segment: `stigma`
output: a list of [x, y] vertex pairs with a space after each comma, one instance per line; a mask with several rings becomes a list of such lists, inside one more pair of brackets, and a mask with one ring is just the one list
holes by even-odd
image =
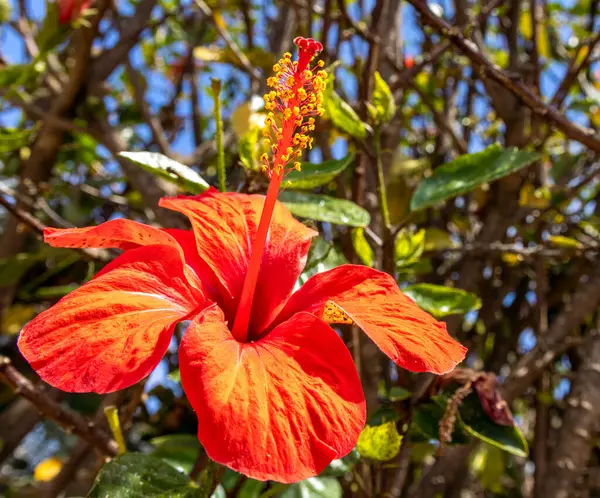
[[323, 113], [322, 102], [328, 74], [323, 70], [324, 64], [323, 60], [313, 63], [314, 58], [323, 50], [322, 44], [310, 38], [296, 37], [293, 42], [298, 48], [298, 60], [293, 61], [291, 53], [287, 53], [272, 67], [275, 74], [266, 81], [271, 90], [264, 97], [266, 108], [269, 112], [265, 121], [264, 138], [272, 154], [265, 153], [261, 157], [262, 168], [269, 178], [282, 177], [292, 169], [300, 169], [299, 159], [306, 148], [312, 148], [313, 140], [309, 133], [315, 130], [315, 117]]

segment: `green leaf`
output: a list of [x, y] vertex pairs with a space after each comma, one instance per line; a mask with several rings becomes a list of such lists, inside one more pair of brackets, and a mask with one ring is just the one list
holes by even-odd
[[73, 257], [76, 253], [66, 249], [59, 249], [46, 246], [42, 246], [38, 252], [32, 253], [20, 253], [4, 258], [0, 259], [0, 286], [9, 286], [17, 284], [20, 278], [31, 268], [37, 263], [44, 261], [48, 258], [54, 258], [54, 267], [57, 263], [69, 258], [74, 259]]
[[[419, 432], [428, 439], [439, 440], [439, 424], [445, 412], [445, 408], [434, 402], [421, 405], [415, 410], [412, 422]], [[455, 424], [450, 444], [468, 444], [469, 438], [465, 433], [459, 423]]]
[[341, 477], [352, 471], [355, 466], [360, 460], [360, 456], [354, 448], [349, 454], [342, 458], [338, 459], [332, 461], [329, 465], [320, 475], [322, 477]]
[[279, 198], [290, 211], [297, 216], [314, 220], [349, 226], [360, 227], [367, 226], [370, 222], [370, 216], [368, 212], [353, 202], [346, 200], [323, 195], [299, 192], [285, 191], [280, 194]]
[[179, 472], [170, 465], [162, 460], [153, 456], [137, 453], [128, 453], [113, 459], [102, 468], [88, 497], [95, 498], [201, 498], [201, 492], [191, 480], [186, 475]]
[[22, 130], [16, 129], [5, 128], [0, 130], [0, 153], [5, 153], [20, 149], [28, 145], [31, 136], [36, 130], [36, 128]]
[[155, 175], [162, 177], [188, 191], [197, 194], [203, 192], [209, 188], [209, 184], [197, 173], [192, 169], [159, 153], [149, 152], [121, 152], [119, 155], [142, 167], [145, 170]]
[[267, 483], [262, 481], [259, 481], [251, 479], [246, 479], [242, 485], [237, 495], [237, 498], [258, 498], [265, 487]]
[[200, 445], [196, 435], [188, 434], [174, 434], [155, 438], [149, 441], [155, 449], [152, 455], [164, 460], [181, 472], [189, 473], [192, 469], [196, 461], [200, 449]]
[[394, 402], [409, 399], [412, 395], [411, 391], [408, 390], [401, 386], [394, 386], [390, 388], [387, 396], [390, 401]]
[[333, 159], [325, 161], [319, 164], [309, 163], [302, 163], [300, 171], [292, 170], [286, 177], [287, 187], [294, 189], [311, 189], [325, 185], [335, 179], [335, 177], [345, 170], [354, 160], [354, 154], [349, 154], [343, 158], [338, 160]]
[[334, 268], [341, 265], [349, 263], [341, 252], [333, 243], [329, 243], [321, 236], [313, 238], [310, 248], [305, 269], [300, 278], [302, 284], [309, 278], [314, 275]]
[[512, 454], [524, 457], [528, 456], [528, 445], [521, 431], [515, 426], [507, 426], [494, 423], [484, 411], [478, 396], [476, 393], [471, 393], [464, 399], [459, 408], [460, 419], [465, 430], [470, 434], [488, 443]]
[[398, 412], [391, 403], [387, 402], [380, 406], [368, 417], [367, 424], [370, 426], [376, 426], [384, 424], [390, 422], [395, 422], [400, 420], [400, 416]]
[[357, 255], [360, 259], [362, 263], [370, 267], [372, 267], [374, 263], [374, 254], [373, 250], [366, 239], [364, 235], [364, 228], [354, 228], [351, 233], [351, 237], [353, 246]]
[[10, 19], [12, 12], [12, 8], [10, 3], [9, 0], [0, 0], [0, 23], [8, 22]]
[[468, 192], [483, 184], [499, 179], [533, 163], [540, 158], [539, 153], [514, 149], [505, 149], [496, 144], [478, 153], [464, 155], [449, 163], [445, 164], [434, 170], [431, 176], [425, 179], [420, 183], [411, 200], [410, 206], [412, 210], [417, 210], [432, 206], [440, 202], [461, 194]]
[[390, 460], [396, 456], [400, 449], [402, 441], [402, 436], [398, 433], [395, 422], [391, 421], [386, 423], [374, 426], [367, 425], [363, 430], [359, 436], [356, 447], [361, 456], [367, 458], [379, 461], [386, 461]]
[[396, 112], [396, 107], [393, 95], [387, 83], [384, 81], [379, 72], [375, 72], [374, 87], [372, 97], [372, 102], [376, 110], [376, 121], [378, 125], [388, 123], [394, 116]]
[[414, 263], [419, 260], [423, 252], [425, 243], [425, 230], [420, 230], [416, 232], [413, 232], [403, 228], [397, 235], [395, 243], [395, 258], [397, 267], [403, 267]]
[[479, 309], [481, 306], [481, 302], [477, 295], [462, 290], [444, 286], [431, 284], [422, 283], [409, 286], [403, 289], [403, 292], [416, 302], [417, 305], [423, 309], [438, 317], [442, 317], [455, 314], [463, 314], [473, 309]]
[[0, 88], [7, 89], [12, 86], [23, 85], [27, 86], [33, 83], [36, 79], [40, 72], [38, 69], [44, 64], [40, 63], [36, 64], [32, 63], [26, 64], [14, 64], [6, 66], [0, 69]]
[[323, 105], [326, 117], [331, 120], [334, 126], [352, 137], [360, 139], [364, 139], [367, 134], [367, 127], [348, 103], [346, 102], [328, 85], [326, 92], [325, 90]]
[[548, 242], [553, 246], [558, 247], [566, 249], [583, 249], [583, 244], [577, 240], [573, 238], [559, 235], [553, 235], [548, 237]]
[[333, 477], [314, 477], [296, 483], [290, 486], [279, 496], [282, 498], [341, 498], [343, 493], [341, 485], [337, 479]]

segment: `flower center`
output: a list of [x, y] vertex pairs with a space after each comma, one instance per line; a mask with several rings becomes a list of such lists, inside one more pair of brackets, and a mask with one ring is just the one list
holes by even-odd
[[264, 96], [265, 106], [269, 113], [266, 119], [265, 140], [270, 146], [273, 156], [271, 161], [266, 153], [261, 158], [262, 168], [269, 178], [270, 182], [256, 235], [253, 241], [251, 256], [232, 330], [233, 336], [240, 342], [246, 342], [254, 294], [273, 212], [282, 180], [291, 169], [300, 169], [300, 164], [297, 160], [306, 148], [312, 146], [312, 138], [307, 134], [315, 128], [314, 116], [322, 114], [322, 97], [327, 78], [326, 72], [320, 69], [325, 65], [321, 60], [311, 68], [310, 64], [317, 53], [323, 50], [322, 44], [314, 40], [297, 37], [293, 41], [298, 47], [298, 61], [291, 61], [291, 54], [286, 53], [273, 68], [276, 76], [268, 78], [267, 83], [271, 90]]

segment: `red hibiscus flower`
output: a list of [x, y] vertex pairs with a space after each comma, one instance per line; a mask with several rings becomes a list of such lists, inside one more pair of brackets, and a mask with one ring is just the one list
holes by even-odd
[[58, 7], [59, 23], [62, 24], [70, 23], [79, 17], [89, 6], [92, 2], [92, 0], [58, 0]]
[[[272, 123], [275, 144], [273, 163], [265, 162], [271, 181], [267, 196], [209, 192], [201, 196], [164, 198], [159, 205], [187, 215], [193, 230], [162, 230], [124, 219], [113, 220], [95, 227], [45, 231], [45, 240], [54, 247], [114, 247], [125, 251], [95, 277], [31, 321], [20, 334], [19, 349], [45, 382], [67, 391], [105, 393], [130, 386], [148, 375], [166, 352], [176, 323], [190, 321], [178, 351], [183, 388], [199, 419], [198, 436], [210, 458], [255, 479], [292, 482], [316, 475], [334, 459], [346, 455], [354, 446], [365, 421], [365, 401], [358, 375], [343, 341], [328, 324], [354, 322], [399, 366], [417, 372], [448, 373], [463, 359], [466, 350], [446, 333], [445, 326], [417, 307], [398, 287], [392, 276], [364, 266], [344, 265], [312, 277], [297, 291], [292, 292], [306, 262], [310, 241], [317, 233], [299, 222], [275, 199], [287, 165], [310, 140], [302, 138], [312, 125], [303, 118], [319, 109], [320, 97], [309, 98], [296, 90], [297, 97], [267, 99], [267, 105], [285, 117]], [[300, 38], [300, 61], [292, 63], [286, 55], [275, 71], [293, 73], [293, 82], [285, 77], [270, 82], [281, 93], [280, 82], [312, 90], [322, 88], [322, 75], [305, 69], [320, 45]], [[282, 102], [299, 110], [286, 113]]]

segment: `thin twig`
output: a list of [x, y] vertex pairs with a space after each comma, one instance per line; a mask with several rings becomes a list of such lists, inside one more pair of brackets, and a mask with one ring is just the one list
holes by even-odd
[[114, 456], [118, 454], [118, 447], [115, 441], [104, 431], [98, 428], [94, 422], [85, 418], [55, 401], [42, 391], [36, 388], [33, 383], [12, 366], [10, 359], [4, 356], [0, 356], [0, 379], [17, 393], [32, 402], [41, 413], [61, 425], [66, 431], [71, 432], [91, 443], [107, 455]]
[[430, 10], [425, 0], [408, 0], [421, 15], [424, 21], [431, 26], [442, 35], [450, 39], [479, 69], [481, 78], [487, 77], [508, 89], [536, 114], [551, 123], [569, 138], [579, 142], [595, 152], [600, 152], [600, 137], [591, 129], [583, 127], [570, 121], [557, 109], [546, 104], [523, 83], [513, 78], [498, 66], [487, 59], [480, 51], [474, 42], [467, 38], [455, 27], [451, 25]]

